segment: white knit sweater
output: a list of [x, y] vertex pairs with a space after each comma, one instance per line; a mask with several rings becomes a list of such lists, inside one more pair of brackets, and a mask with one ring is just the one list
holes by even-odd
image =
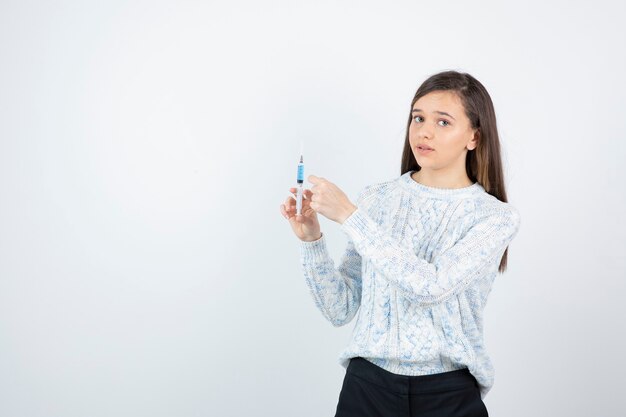
[[317, 307], [334, 326], [343, 326], [357, 316], [349, 345], [340, 353], [339, 362], [346, 369], [350, 358], [360, 356], [390, 372], [402, 375], [423, 375], [468, 368], [478, 381], [482, 399], [493, 386], [494, 369], [483, 343], [483, 313], [503, 252], [519, 231], [521, 214], [514, 207], [488, 194], [479, 183], [456, 189], [442, 189], [423, 185], [411, 179], [411, 171], [395, 179], [364, 187], [354, 204], [359, 208], [340, 226], [350, 240], [338, 268], [328, 253], [324, 235], [315, 242], [300, 241], [301, 263], [305, 278]]

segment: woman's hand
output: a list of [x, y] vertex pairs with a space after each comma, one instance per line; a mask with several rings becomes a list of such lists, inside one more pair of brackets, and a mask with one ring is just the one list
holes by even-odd
[[[289, 196], [285, 202], [280, 207], [282, 215], [288, 220], [294, 232], [299, 239], [305, 241], [313, 241], [321, 238], [321, 234], [320, 225], [315, 211], [311, 207], [311, 200], [312, 192], [306, 188], [303, 192], [301, 215], [296, 215], [296, 200], [293, 196]], [[296, 188], [290, 188], [289, 191], [294, 194], [297, 192]]]
[[344, 192], [333, 183], [321, 177], [311, 175], [307, 178], [310, 183], [314, 184], [311, 190], [312, 195], [310, 199], [310, 206], [314, 211], [323, 215], [329, 219], [338, 223], [342, 224], [358, 207], [352, 204]]
[[[343, 191], [339, 189], [336, 185], [323, 178], [310, 175], [307, 179], [314, 185], [311, 190], [307, 189], [303, 190], [303, 194], [301, 215], [296, 216], [296, 201], [294, 196], [289, 196], [284, 204], [280, 205], [281, 214], [288, 219], [293, 230], [297, 237], [304, 241], [313, 241], [321, 238], [321, 234], [320, 225], [317, 216], [318, 212], [331, 220], [342, 224], [358, 207], [353, 205]], [[290, 188], [289, 191], [294, 194], [297, 192], [296, 188]]]

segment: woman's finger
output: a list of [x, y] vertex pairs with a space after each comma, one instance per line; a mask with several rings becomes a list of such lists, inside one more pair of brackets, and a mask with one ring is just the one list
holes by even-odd
[[289, 217], [289, 216], [286, 210], [284, 205], [282, 203], [280, 206], [281, 215], [282, 214], [284, 218], [288, 219]]

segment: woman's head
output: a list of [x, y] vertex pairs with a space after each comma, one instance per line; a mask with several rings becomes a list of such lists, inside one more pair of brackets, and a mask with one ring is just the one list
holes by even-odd
[[[430, 76], [418, 89], [411, 103], [401, 165], [401, 174], [411, 171], [432, 170], [431, 172], [457, 170], [464, 171], [470, 181], [480, 183], [486, 191], [503, 202], [507, 202], [495, 112], [492, 101], [485, 87], [471, 75], [454, 71], [445, 71]], [[506, 269], [508, 247], [502, 258], [499, 269], [502, 273]], [[435, 149], [427, 153], [421, 153], [417, 148], [423, 144]]]
[[450, 90], [435, 90], [421, 96], [414, 102], [411, 112], [411, 121], [408, 127], [408, 141], [414, 158], [420, 170], [428, 170], [441, 174], [445, 173], [446, 177], [457, 183], [465, 183], [468, 176], [465, 168], [466, 154], [477, 147], [479, 132], [466, 114], [465, 107], [457, 92]]

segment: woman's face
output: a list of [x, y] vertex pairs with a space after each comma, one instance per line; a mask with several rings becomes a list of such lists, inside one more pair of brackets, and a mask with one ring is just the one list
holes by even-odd
[[[409, 142], [417, 163], [423, 168], [439, 169], [449, 167], [465, 171], [465, 159], [468, 150], [476, 149], [477, 142], [474, 138], [475, 129], [472, 128], [459, 97], [452, 91], [433, 91], [423, 96], [414, 103], [412, 111], [412, 119], [409, 129]], [[422, 145], [426, 145], [434, 150], [428, 151], [422, 151], [417, 147]]]

